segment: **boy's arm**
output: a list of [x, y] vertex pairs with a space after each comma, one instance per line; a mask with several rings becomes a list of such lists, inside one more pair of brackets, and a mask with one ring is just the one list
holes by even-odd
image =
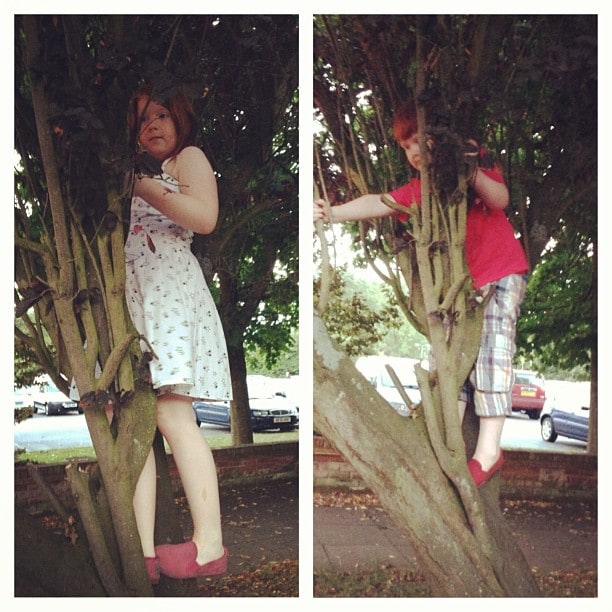
[[394, 215], [394, 211], [382, 202], [380, 194], [367, 194], [343, 204], [330, 207], [328, 216], [325, 204], [323, 200], [318, 200], [314, 201], [313, 218], [315, 222], [319, 220], [326, 222], [339, 223], [341, 222], [362, 220]]
[[471, 181], [471, 185], [475, 191], [478, 197], [480, 197], [489, 208], [503, 210], [509, 205], [509, 194], [508, 189], [504, 182], [500, 182], [491, 177], [482, 169], [477, 167], [475, 172]]

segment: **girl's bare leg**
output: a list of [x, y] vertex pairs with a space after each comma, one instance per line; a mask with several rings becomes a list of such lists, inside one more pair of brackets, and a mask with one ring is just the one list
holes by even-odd
[[158, 397], [158, 427], [170, 446], [190, 508], [194, 527], [193, 540], [198, 550], [197, 563], [201, 565], [220, 558], [224, 554], [222, 538], [221, 518], [217, 474], [213, 456], [208, 444], [196, 424], [192, 406], [192, 399], [184, 396], [166, 394]]
[[155, 460], [153, 449], [151, 449], [145, 463], [136, 485], [133, 501], [133, 505], [136, 519], [137, 527], [141, 541], [144, 557], [155, 557], [154, 535], [156, 506], [156, 480], [157, 478]]

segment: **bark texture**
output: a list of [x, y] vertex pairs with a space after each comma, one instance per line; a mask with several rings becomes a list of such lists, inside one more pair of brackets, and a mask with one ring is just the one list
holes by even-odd
[[376, 392], [345, 355], [334, 346], [320, 320], [316, 316], [314, 326], [314, 342], [315, 428], [332, 442], [359, 473], [412, 543], [422, 571], [436, 596], [457, 597], [534, 596], [539, 593], [529, 567], [513, 539], [504, 526], [498, 502], [499, 488], [495, 478], [479, 492], [474, 488], [465, 463], [465, 455], [451, 458], [454, 482], [444, 473], [433, 449], [421, 406], [414, 419], [401, 417]]

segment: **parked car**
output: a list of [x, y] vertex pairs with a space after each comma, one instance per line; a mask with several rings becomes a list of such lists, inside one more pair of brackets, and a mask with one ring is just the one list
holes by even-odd
[[401, 357], [379, 356], [364, 356], [357, 359], [355, 366], [376, 389], [381, 396], [402, 416], [409, 416], [409, 411], [405, 401], [393, 382], [386, 365], [391, 367], [397, 376], [410, 400], [416, 404], [421, 401], [420, 393], [414, 369], [419, 360]]
[[[299, 426], [299, 408], [284, 395], [281, 391], [277, 391], [272, 378], [255, 375], [248, 375], [247, 379], [252, 431], [276, 430], [287, 431], [295, 429]], [[198, 427], [203, 423], [231, 427], [230, 407], [228, 402], [214, 401], [193, 401], [193, 407]]]
[[26, 387], [22, 388], [14, 388], [14, 416], [15, 424], [33, 416], [34, 412], [33, 404], [32, 391], [32, 387]]
[[585, 442], [588, 438], [590, 407], [590, 383], [574, 383], [566, 384], [566, 388], [552, 399], [543, 410], [540, 420], [542, 439], [548, 442], [554, 442], [560, 436]]
[[527, 414], [530, 419], [536, 420], [539, 418], [545, 403], [546, 397], [543, 379], [539, 378], [535, 372], [524, 370], [515, 370], [515, 378], [512, 390], [512, 410], [516, 412], [521, 412]]
[[18, 388], [14, 389], [14, 410], [21, 410], [33, 407], [32, 387], [26, 387], [24, 388]]
[[44, 376], [41, 380], [36, 382], [36, 385], [32, 395], [34, 411], [35, 413], [42, 412], [48, 416], [53, 415], [64, 414], [68, 412], [77, 411], [82, 414], [82, 410], [77, 402], [71, 399], [58, 389], [48, 376]]

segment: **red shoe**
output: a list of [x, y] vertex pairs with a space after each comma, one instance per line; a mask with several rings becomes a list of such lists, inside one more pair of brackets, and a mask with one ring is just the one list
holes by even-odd
[[157, 557], [145, 557], [145, 562], [147, 570], [150, 580], [152, 584], [158, 584], [160, 579], [160, 571]]
[[172, 578], [179, 579], [184, 579], [197, 577], [221, 575], [227, 571], [227, 566], [228, 550], [224, 546], [224, 553], [220, 558], [201, 565], [197, 563], [197, 547], [193, 541], [189, 541], [181, 544], [171, 545], [160, 545], [155, 548], [158, 559], [161, 573]]
[[484, 471], [479, 461], [473, 458], [468, 461], [468, 468], [477, 487], [479, 487], [490, 479], [496, 472], [500, 470], [504, 463], [503, 454], [500, 450], [499, 458], [497, 460], [488, 471]]

